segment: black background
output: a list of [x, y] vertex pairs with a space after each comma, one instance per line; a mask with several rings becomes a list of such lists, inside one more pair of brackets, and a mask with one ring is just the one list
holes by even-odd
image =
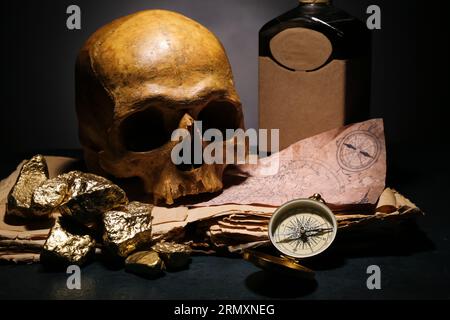
[[[43, 273], [40, 266], [2, 266], [0, 270], [0, 298], [16, 297], [49, 298], [77, 297], [94, 298], [257, 298], [272, 297], [351, 298], [450, 298], [449, 246], [448, 242], [450, 223], [447, 200], [449, 193], [448, 147], [449, 69], [448, 33], [445, 1], [397, 1], [335, 0], [335, 5], [362, 19], [367, 19], [366, 9], [369, 4], [378, 4], [382, 11], [382, 29], [373, 31], [373, 59], [371, 115], [384, 118], [388, 153], [388, 185], [393, 186], [417, 203], [428, 215], [418, 220], [418, 225], [383, 236], [375, 235], [365, 239], [367, 247], [353, 250], [337, 248], [317, 276], [318, 284], [311, 287], [277, 281], [241, 260], [213, 257], [196, 257], [189, 271], [171, 274], [150, 284], [139, 278], [117, 271], [107, 270], [98, 263], [86, 267], [86, 288], [79, 292], [68, 291], [65, 287], [65, 274]], [[163, 8], [180, 12], [200, 22], [214, 32], [222, 41], [230, 58], [237, 86], [244, 108], [247, 127], [257, 127], [257, 32], [264, 23], [296, 5], [296, 0], [237, 0], [219, 1], [181, 0], [173, 1], [111, 0], [89, 1], [9, 1], [2, 1], [2, 91], [0, 115], [1, 178], [5, 177], [23, 157], [39, 152], [57, 153], [61, 150], [79, 149], [74, 102], [74, 61], [79, 48], [92, 32], [113, 19], [142, 9]], [[371, 264], [379, 264], [383, 272], [383, 290], [370, 292], [365, 285], [365, 268]], [[80, 5], [82, 13], [82, 30], [71, 31], [66, 28], [66, 7], [71, 4]]]
[[[140, 10], [151, 8], [163, 8], [177, 11], [195, 19], [213, 31], [223, 42], [231, 61], [238, 91], [244, 107], [247, 127], [257, 127], [257, 32], [264, 23], [296, 5], [297, 0], [249, 0], [209, 1], [195, 0], [151, 1], [135, 0], [126, 2], [117, 0], [77, 1], [2, 1], [2, 37], [3, 41], [2, 60], [3, 64], [2, 77], [3, 82], [1, 147], [9, 153], [28, 151], [32, 149], [67, 149], [79, 147], [74, 106], [74, 63], [78, 50], [91, 33], [113, 19]], [[336, 0], [335, 5], [362, 19], [367, 19], [366, 8], [371, 4], [378, 4], [382, 10], [382, 29], [373, 32], [373, 57], [372, 116], [385, 118], [388, 143], [426, 142], [434, 133], [443, 132], [440, 128], [447, 120], [438, 115], [445, 107], [446, 83], [439, 81], [448, 68], [448, 51], [443, 49], [443, 44], [448, 42], [448, 33], [436, 28], [438, 21], [444, 10], [438, 5], [446, 1], [433, 2], [433, 6], [425, 6], [424, 2], [405, 0], [392, 1]], [[71, 4], [79, 5], [82, 12], [82, 29], [73, 31], [66, 28], [66, 7]]]

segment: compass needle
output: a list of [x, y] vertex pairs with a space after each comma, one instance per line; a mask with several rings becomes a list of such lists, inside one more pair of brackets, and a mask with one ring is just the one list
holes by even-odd
[[349, 143], [344, 143], [345, 146], [350, 149], [355, 150], [357, 149], [352, 145]]
[[361, 150], [360, 153], [364, 156], [369, 158], [373, 158], [373, 156], [372, 156], [367, 152], [363, 150]]

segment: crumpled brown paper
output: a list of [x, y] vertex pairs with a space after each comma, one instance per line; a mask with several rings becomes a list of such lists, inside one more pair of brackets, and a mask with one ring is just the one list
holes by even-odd
[[[188, 207], [182, 206], [173, 208], [155, 207], [152, 212], [153, 220], [153, 237], [154, 241], [163, 240], [180, 240], [188, 242], [201, 251], [212, 251], [210, 243], [217, 247], [226, 247], [231, 251], [237, 251], [244, 248], [256, 246], [267, 242], [267, 224], [276, 207], [268, 206], [241, 205], [229, 204], [220, 206], [202, 207]], [[49, 221], [46, 227], [30, 225], [9, 225], [5, 220], [6, 197], [16, 178], [20, 167], [8, 177], [0, 182], [0, 260], [6, 260], [18, 262], [39, 262], [39, 255], [53, 221]], [[335, 212], [340, 229], [351, 229], [366, 225], [371, 226], [378, 223], [389, 223], [422, 214], [420, 210], [414, 204], [394, 190], [388, 188], [382, 194], [376, 206], [377, 210], [371, 209], [358, 212], [360, 206], [347, 206], [348, 212]], [[75, 159], [48, 156], [47, 159], [51, 177], [62, 173]], [[197, 230], [203, 232], [204, 243], [199, 242], [195, 243], [186, 238], [186, 230], [189, 225], [194, 225]]]
[[[413, 203], [391, 188], [384, 189], [386, 166], [383, 128], [381, 120], [371, 120], [366, 122], [330, 131], [297, 143], [274, 157], [280, 157], [280, 171], [272, 171], [274, 156], [267, 158], [258, 166], [242, 166], [238, 172], [231, 173], [231, 179], [244, 173], [250, 186], [248, 190], [240, 184], [232, 186], [210, 201], [190, 206], [181, 206], [172, 208], [154, 207], [152, 211], [153, 220], [152, 235], [154, 241], [165, 240], [189, 243], [194, 250], [213, 253], [217, 248], [225, 248], [231, 251], [235, 251], [264, 244], [268, 241], [267, 229], [268, 221], [278, 205], [298, 197], [308, 197], [317, 192], [321, 192], [335, 214], [341, 230], [352, 230], [359, 227], [367, 226], [371, 227], [381, 223], [390, 223], [423, 214]], [[51, 226], [51, 220], [48, 226], [12, 225], [5, 221], [5, 207], [7, 194], [16, 181], [21, 164], [18, 169], [0, 183], [0, 260], [35, 262], [39, 259], [39, 252]], [[67, 172], [76, 159], [46, 156], [50, 177]], [[270, 194], [265, 191], [270, 184]]]
[[[189, 224], [194, 223], [197, 229], [204, 230], [208, 240], [216, 247], [226, 247], [232, 252], [260, 245], [268, 241], [268, 222], [276, 207], [241, 205], [224, 205], [210, 207], [192, 208], [188, 209], [183, 207], [162, 210], [156, 209], [153, 214], [155, 219], [154, 228], [154, 238], [169, 240], [182, 237], [184, 231]], [[376, 205], [371, 209], [360, 211], [360, 206], [347, 206], [347, 211], [335, 211], [339, 230], [353, 230], [367, 226], [373, 227], [376, 225], [389, 224], [417, 216], [422, 215], [422, 211], [413, 203], [393, 189], [387, 188], [383, 192]]]

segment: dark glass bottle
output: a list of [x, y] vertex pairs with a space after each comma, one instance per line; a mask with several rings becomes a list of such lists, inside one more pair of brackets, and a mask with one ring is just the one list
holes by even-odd
[[300, 0], [299, 6], [266, 23], [261, 29], [259, 35], [259, 113], [260, 128], [280, 128], [280, 147], [283, 148], [303, 138], [349, 123], [365, 120], [369, 117], [371, 34], [363, 22], [336, 8], [328, 0]]

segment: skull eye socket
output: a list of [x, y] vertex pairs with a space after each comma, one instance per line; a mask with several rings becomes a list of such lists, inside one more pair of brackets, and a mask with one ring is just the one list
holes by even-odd
[[198, 119], [202, 121], [202, 125], [204, 132], [208, 129], [216, 129], [220, 130], [224, 138], [226, 137], [226, 129], [235, 129], [239, 128], [240, 122], [240, 116], [237, 109], [234, 105], [229, 102], [225, 101], [215, 101], [209, 103], [199, 114]]
[[146, 152], [161, 147], [169, 141], [173, 130], [177, 128], [177, 125], [180, 118], [177, 113], [171, 115], [171, 111], [167, 110], [167, 114], [158, 108], [152, 107], [131, 115], [122, 122], [120, 128], [122, 143], [127, 150], [134, 152]]

